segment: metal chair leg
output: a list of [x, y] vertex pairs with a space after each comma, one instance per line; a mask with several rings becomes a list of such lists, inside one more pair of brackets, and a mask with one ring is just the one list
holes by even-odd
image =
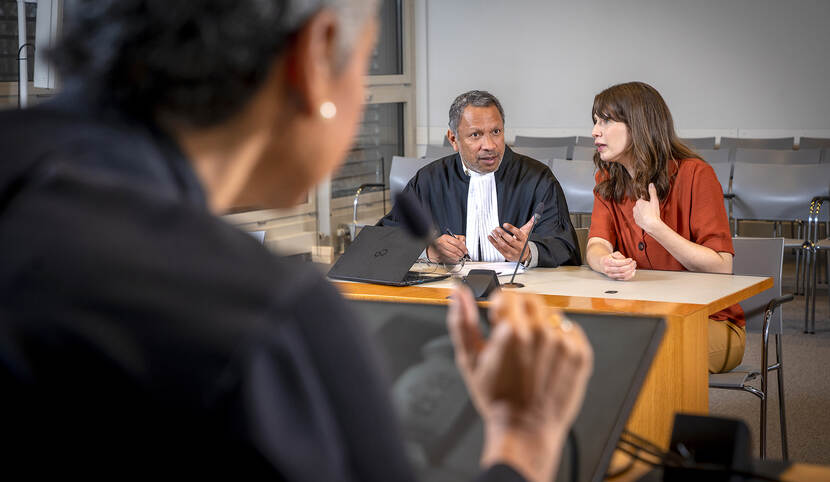
[[783, 368], [782, 355], [783, 351], [782, 346], [782, 338], [780, 334], [776, 334], [775, 339], [777, 366], [778, 394], [781, 438], [782, 456], [784, 461], [789, 461], [788, 448], [788, 443], [786, 423], [786, 417]]
[[811, 310], [811, 334], [815, 334], [815, 310], [816, 306], [817, 286], [817, 275], [818, 271], [817, 260], [817, 253], [813, 247], [813, 253], [811, 262], [813, 275], [812, 283]]
[[805, 302], [804, 327], [804, 333], [809, 333], [809, 308], [812, 288], [809, 283], [811, 264], [811, 250], [809, 245], [805, 241], [805, 245], [802, 250], [804, 251], [804, 266], [805, 276], [803, 286], [804, 290]]
[[794, 294], [803, 294], [799, 289], [799, 282], [801, 275], [801, 268], [800, 264], [801, 258], [801, 250], [796, 250], [795, 254], [796, 258], [795, 275], [795, 279]]
[[772, 314], [768, 309], [765, 313], [765, 317], [762, 334], [761, 371], [761, 390], [762, 394], [760, 410], [760, 459], [766, 459], [767, 420], [769, 370], [768, 355], [768, 349], [769, 325]]

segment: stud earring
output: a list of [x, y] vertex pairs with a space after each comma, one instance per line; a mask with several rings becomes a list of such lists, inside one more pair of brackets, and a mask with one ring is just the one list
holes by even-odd
[[335, 117], [337, 112], [336, 105], [330, 101], [326, 101], [321, 104], [319, 110], [321, 116], [325, 119], [331, 119]]

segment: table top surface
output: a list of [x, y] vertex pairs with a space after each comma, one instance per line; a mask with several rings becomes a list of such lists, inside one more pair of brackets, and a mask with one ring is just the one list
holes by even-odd
[[[615, 281], [593, 271], [587, 266], [576, 267], [570, 266], [555, 268], [534, 268], [521, 275], [517, 275], [516, 281], [526, 284], [518, 291], [542, 294], [548, 305], [575, 311], [633, 313], [684, 317], [703, 309], [709, 315], [748, 298], [773, 286], [773, 278], [669, 271], [638, 270], [634, 280], [626, 281]], [[439, 281], [406, 287], [398, 287], [373, 284], [335, 281], [335, 285], [346, 296], [353, 299], [364, 299], [389, 301], [446, 304], [457, 279]], [[500, 276], [500, 282], [505, 284], [510, 278]]]
[[[725, 294], [735, 293], [763, 282], [766, 277], [743, 276], [675, 271], [637, 270], [634, 279], [627, 281], [616, 281], [592, 270], [586, 266], [564, 266], [556, 268], [534, 268], [516, 276], [516, 281], [525, 284], [525, 290], [544, 295], [573, 296], [598, 298], [709, 305], [723, 298]], [[421, 285], [430, 288], [451, 288], [455, 285], [452, 279]], [[507, 282], [510, 277], [499, 277], [501, 283]]]

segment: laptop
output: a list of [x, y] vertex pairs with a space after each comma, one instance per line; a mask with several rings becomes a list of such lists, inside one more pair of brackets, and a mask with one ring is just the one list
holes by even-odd
[[[480, 471], [479, 461], [484, 436], [482, 423], [470, 401], [463, 381], [455, 366], [452, 345], [446, 330], [447, 306], [358, 300], [350, 300], [350, 304], [367, 330], [391, 381], [391, 397], [403, 429], [407, 451], [421, 481], [436, 482], [474, 479]], [[594, 350], [594, 368], [581, 410], [573, 426], [579, 456], [578, 481], [599, 481], [603, 480], [620, 435], [628, 419], [666, 328], [665, 320], [659, 317], [585, 313], [567, 313], [568, 317], [583, 328]], [[556, 480], [571, 480], [571, 447], [569, 442], [563, 450]], [[487, 315], [485, 309], [479, 309], [482, 318]]]
[[414, 272], [409, 270], [426, 247], [425, 241], [414, 238], [401, 228], [382, 226], [366, 226], [359, 233], [353, 242], [328, 272], [328, 277], [335, 279], [398, 286], [407, 286], [445, 279], [451, 275]]

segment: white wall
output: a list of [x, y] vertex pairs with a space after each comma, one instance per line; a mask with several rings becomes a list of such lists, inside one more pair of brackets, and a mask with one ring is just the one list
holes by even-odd
[[749, 137], [772, 137], [783, 135], [830, 137], [830, 0], [571, 0], [416, 0], [416, 97], [419, 146], [439, 142], [446, 131], [448, 105], [457, 94], [474, 88], [489, 90], [501, 99], [506, 112], [506, 132], [509, 142], [516, 133], [528, 135], [590, 135], [590, 110], [594, 95], [607, 86], [636, 79], [653, 85], [666, 99], [682, 136], [727, 135]]

